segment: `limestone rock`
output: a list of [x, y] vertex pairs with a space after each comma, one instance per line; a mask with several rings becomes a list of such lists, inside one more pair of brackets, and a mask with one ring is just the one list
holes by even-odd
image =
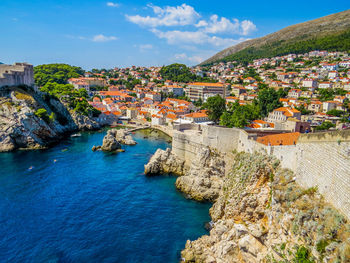
[[[64, 104], [56, 98], [35, 90], [30, 87], [10, 87], [1, 89], [0, 96], [0, 152], [4, 152], [19, 149], [36, 149], [45, 148], [61, 139], [66, 134], [82, 128], [82, 125], [76, 124], [76, 120], [84, 119], [83, 123], [88, 123], [89, 117], [82, 116], [74, 112], [69, 112]], [[55, 118], [49, 121], [40, 118], [34, 114], [39, 109], [45, 109], [49, 115], [54, 112]], [[93, 126], [86, 125], [86, 128], [96, 128], [97, 126]]]
[[122, 147], [115, 137], [110, 134], [107, 134], [103, 139], [103, 143], [101, 148], [103, 151], [110, 152], [114, 152]]
[[117, 129], [115, 135], [117, 139], [121, 144], [130, 145], [135, 145], [137, 144], [136, 141], [134, 141], [132, 137], [127, 130], [121, 129], [118, 130]]
[[176, 188], [188, 195], [189, 197], [198, 201], [214, 201], [218, 196], [223, 182], [223, 178], [225, 174], [225, 163], [220, 155], [211, 150], [207, 147], [203, 147], [199, 152], [196, 157], [192, 162], [189, 171], [183, 176], [177, 178], [176, 183]]
[[[273, 157], [260, 154], [237, 153], [231, 165], [232, 171], [224, 176], [222, 186], [219, 191], [218, 196], [210, 211], [213, 224], [209, 235], [205, 235], [194, 241], [188, 241], [181, 254], [184, 262], [214, 262], [218, 263], [231, 262], [255, 262], [261, 263], [270, 262], [294, 262], [298, 247], [308, 250], [308, 260], [315, 262], [346, 262], [349, 257], [350, 246], [347, 240], [350, 240], [350, 231], [348, 227], [348, 221], [338, 212], [328, 204], [318, 195], [300, 188], [292, 178], [296, 176], [292, 172], [281, 168]], [[203, 160], [201, 164], [204, 171], [209, 159], [208, 154], [202, 153]], [[185, 184], [189, 189], [188, 184], [196, 182], [188, 180]], [[331, 226], [333, 237], [328, 235]], [[197, 176], [208, 178], [198, 172]], [[275, 192], [279, 194], [275, 199]], [[187, 175], [177, 179], [188, 177]], [[332, 242], [335, 238], [338, 242]]]
[[165, 151], [160, 149], [159, 148], [151, 158], [147, 165], [145, 165], [145, 169], [144, 171], [146, 175], [157, 175], [163, 173], [172, 173], [176, 175], [183, 175], [185, 171], [184, 162], [184, 161], [179, 160], [177, 156], [172, 153], [170, 148], [167, 148]]

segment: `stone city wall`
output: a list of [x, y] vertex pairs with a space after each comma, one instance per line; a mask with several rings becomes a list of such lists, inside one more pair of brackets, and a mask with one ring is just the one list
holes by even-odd
[[34, 77], [33, 66], [29, 64], [25, 63], [16, 63], [13, 65], [0, 64], [0, 87], [9, 86], [13, 86], [24, 85], [33, 86], [34, 84]]
[[178, 126], [174, 132], [172, 147], [174, 153], [188, 164], [193, 160], [201, 147], [208, 146], [224, 154], [234, 151], [242, 151], [251, 153], [260, 152], [274, 156], [281, 161], [282, 167], [290, 169], [295, 173], [297, 182], [304, 188], [317, 187], [326, 200], [332, 204], [350, 218], [350, 131], [309, 134], [301, 134], [297, 144], [288, 146], [268, 146], [258, 143], [252, 138], [253, 136], [240, 129], [209, 126], [202, 126], [192, 125], [188, 131], [188, 124], [185, 130]]

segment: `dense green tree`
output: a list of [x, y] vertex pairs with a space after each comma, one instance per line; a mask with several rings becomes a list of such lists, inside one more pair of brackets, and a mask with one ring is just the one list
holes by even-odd
[[46, 83], [50, 82], [62, 84], [66, 84], [68, 79], [71, 78], [77, 78], [83, 75], [84, 74], [84, 70], [79, 67], [72, 66], [65, 64], [45, 64], [43, 65], [39, 65], [35, 67], [34, 68], [34, 74], [35, 84], [40, 87], [44, 86]]
[[338, 117], [340, 117], [344, 115], [344, 111], [339, 110], [335, 109], [333, 109], [329, 111], [328, 110], [327, 114], [330, 115]]
[[250, 121], [257, 119], [260, 117], [260, 112], [259, 108], [256, 103], [245, 105], [241, 105], [237, 102], [235, 103], [230, 105], [229, 110], [223, 113], [220, 119], [220, 124], [224, 126], [230, 127], [234, 127], [243, 128], [248, 125]]
[[333, 90], [329, 88], [330, 89], [318, 89], [319, 97], [320, 100], [323, 101], [333, 100], [334, 98], [334, 90]]
[[307, 109], [306, 109], [304, 105], [299, 106], [301, 107], [295, 107], [296, 109], [300, 111], [302, 115], [307, 115], [311, 113], [311, 111]]
[[207, 100], [203, 105], [204, 108], [208, 110], [208, 115], [209, 119], [217, 123], [219, 120], [221, 116], [226, 109], [226, 104], [225, 99], [224, 99], [219, 95], [215, 95], [217, 96], [209, 97]]
[[192, 73], [188, 67], [186, 65], [182, 64], [175, 63], [167, 66], [163, 66], [161, 70], [160, 71], [162, 78], [166, 80], [170, 80], [176, 82], [183, 82], [185, 83], [197, 81], [206, 82], [216, 82], [216, 81], [207, 77], [201, 77], [196, 75]]
[[331, 128], [335, 127], [335, 124], [331, 123], [333, 122], [326, 121], [324, 122], [320, 125], [315, 128], [317, 130], [327, 130]]
[[263, 89], [258, 92], [258, 97], [257, 102], [258, 108], [259, 106], [261, 116], [264, 117], [268, 115], [268, 113], [279, 107], [283, 106], [279, 99], [284, 96], [281, 96], [285, 93], [281, 91], [277, 91], [271, 88], [267, 88], [269, 89]]

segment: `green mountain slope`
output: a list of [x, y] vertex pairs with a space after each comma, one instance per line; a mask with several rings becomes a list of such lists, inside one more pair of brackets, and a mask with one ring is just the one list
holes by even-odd
[[319, 49], [333, 51], [350, 51], [350, 9], [342, 12], [334, 14], [314, 20], [291, 26], [263, 37], [246, 41], [226, 49], [222, 51], [200, 64], [205, 65], [221, 61], [233, 61], [248, 62], [254, 59], [284, 55], [290, 53], [302, 53]]

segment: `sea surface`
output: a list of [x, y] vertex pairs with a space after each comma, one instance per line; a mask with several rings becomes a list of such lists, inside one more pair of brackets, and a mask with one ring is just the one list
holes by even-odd
[[136, 133], [133, 138], [139, 143], [135, 146], [124, 146], [126, 152], [115, 154], [91, 151], [92, 146], [101, 144], [105, 132], [83, 133], [81, 137], [69, 138], [49, 150], [39, 151], [24, 151], [0, 154], [0, 262], [146, 262], [163, 262], [179, 262], [180, 252], [184, 247], [187, 239], [193, 240], [207, 233], [203, 225], [210, 220], [208, 213], [209, 205], [188, 200], [180, 193], [176, 191], [174, 184], [176, 178], [171, 176], [146, 177], [143, 173], [144, 166], [158, 147], [164, 149], [170, 146], [165, 140], [158, 138], [145, 139], [142, 133]]

